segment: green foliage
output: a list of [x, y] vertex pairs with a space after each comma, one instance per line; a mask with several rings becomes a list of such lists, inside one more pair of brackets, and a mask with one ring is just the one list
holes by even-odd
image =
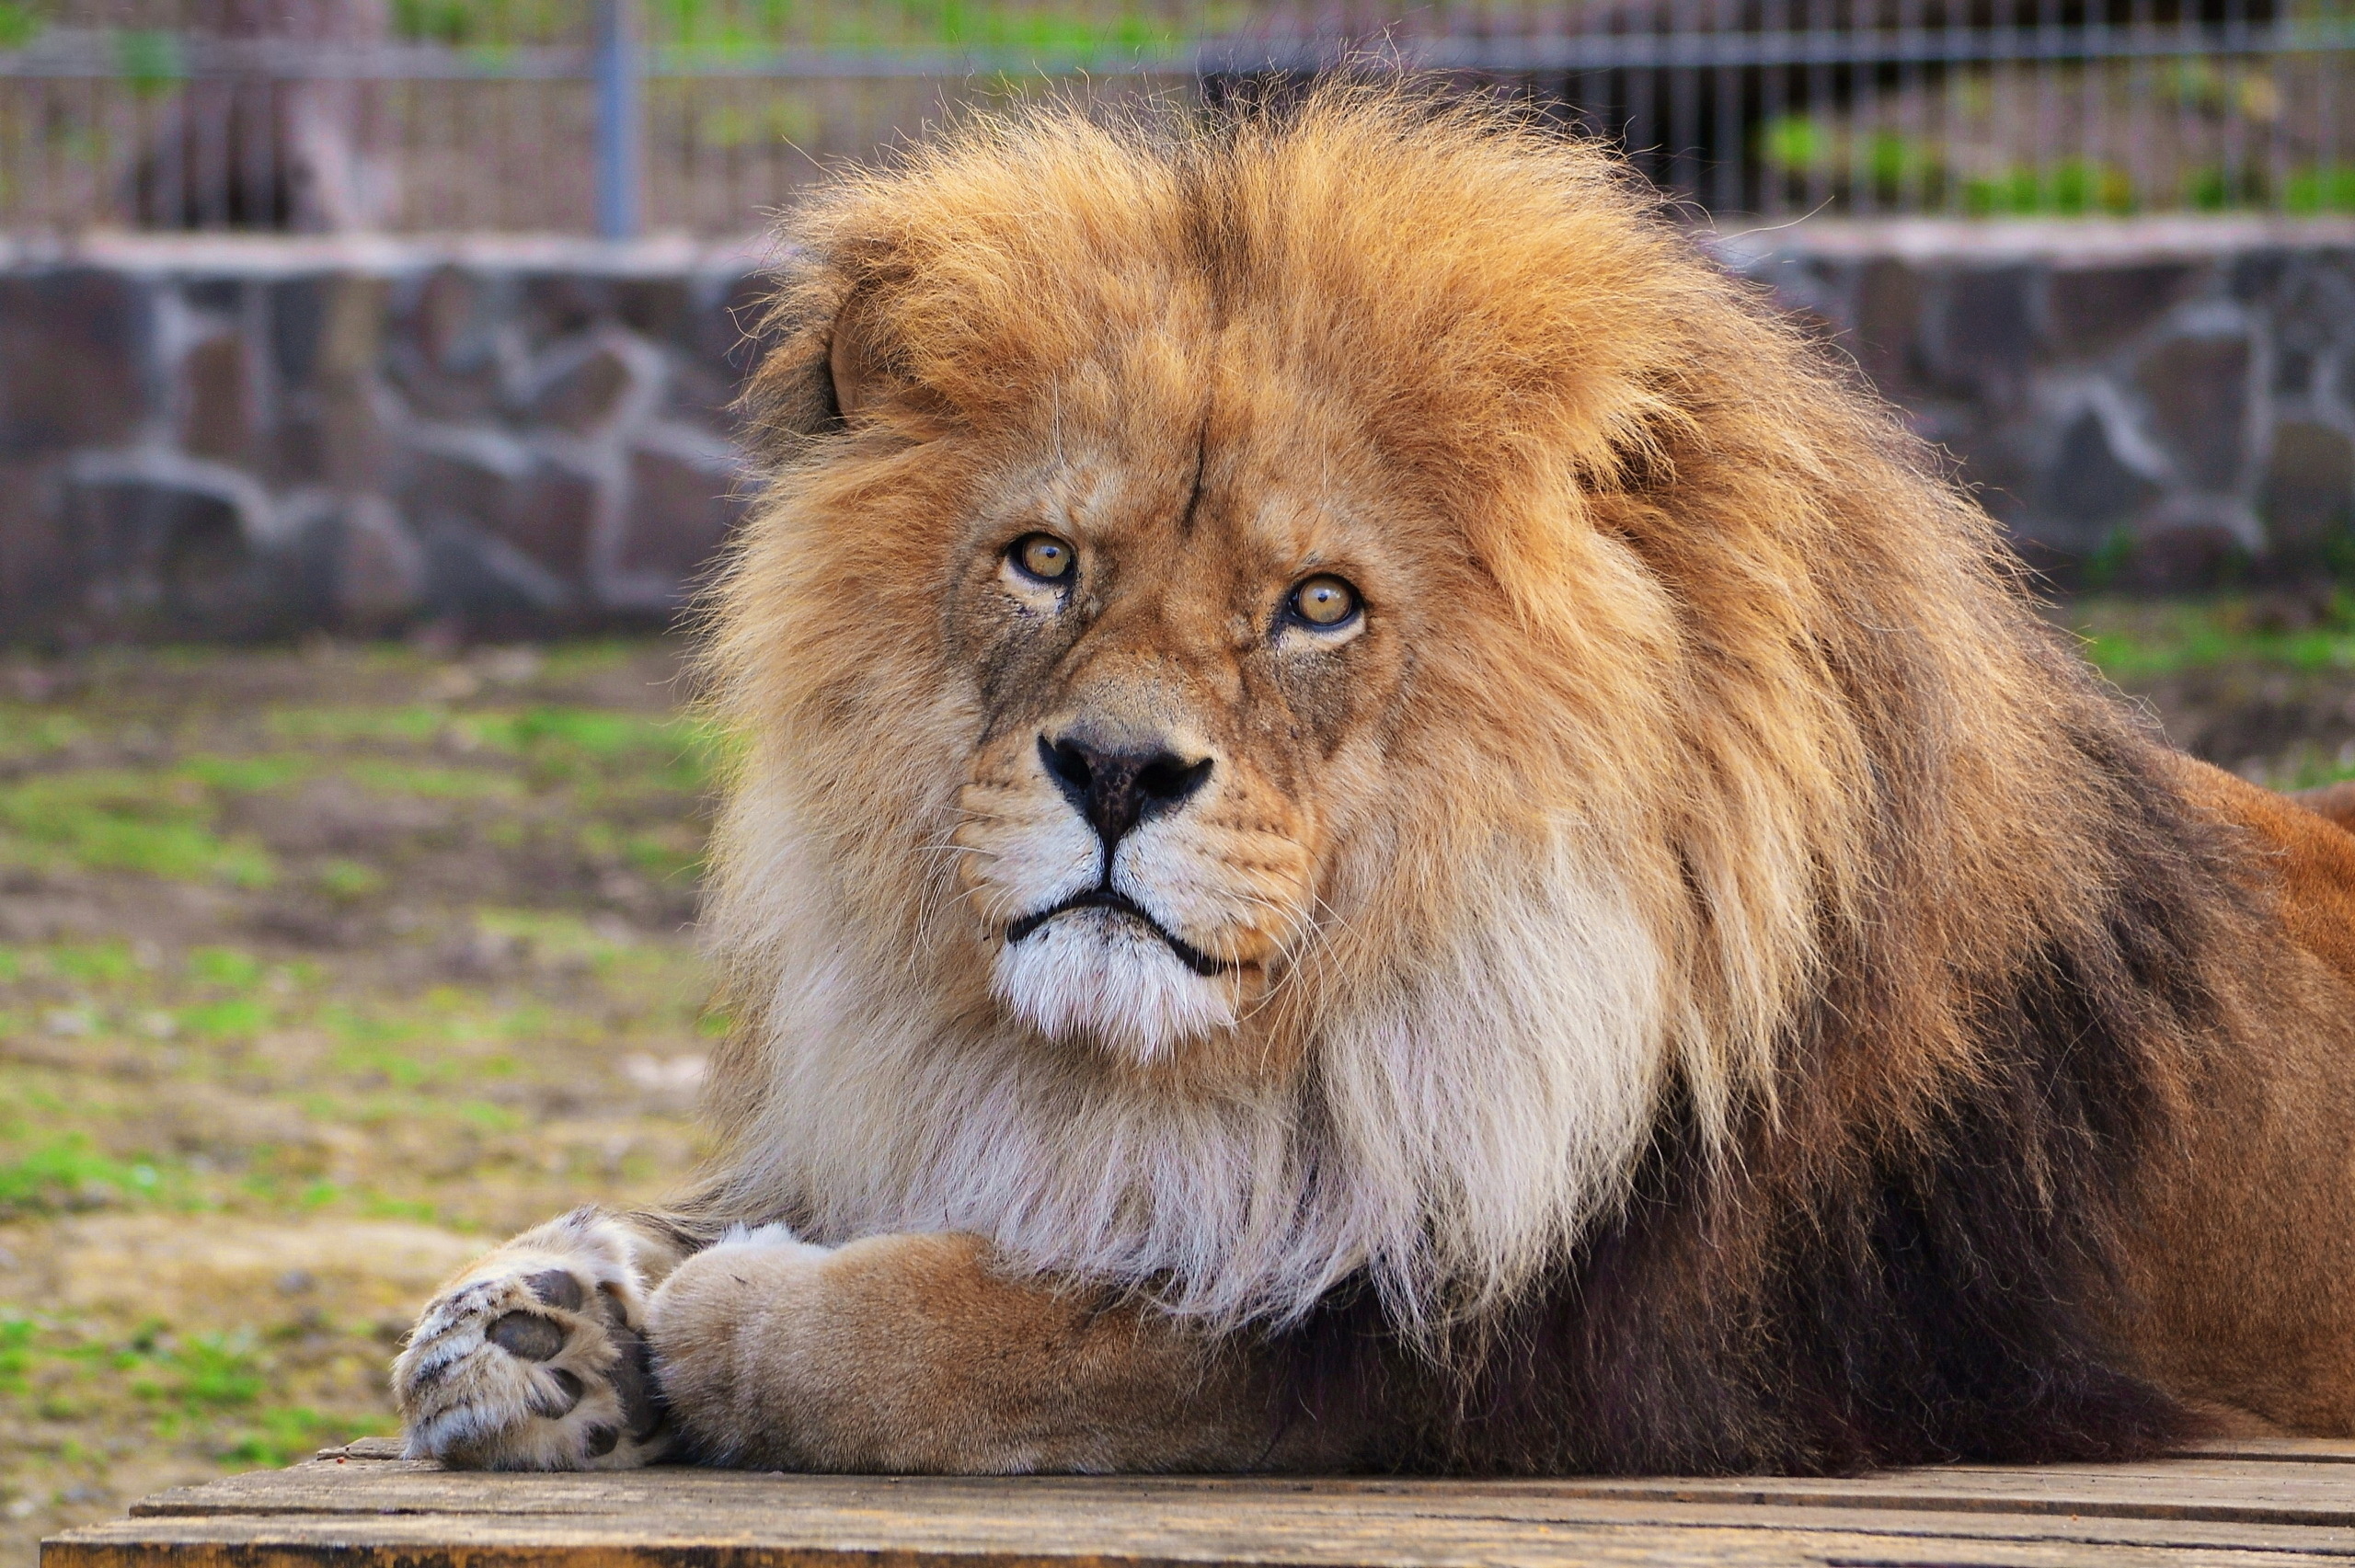
[[2282, 204], [2290, 212], [2302, 215], [2355, 212], [2355, 164], [2328, 164], [2292, 172], [2285, 183]]
[[1801, 114], [1787, 114], [1764, 120], [1758, 132], [1758, 154], [1769, 166], [1786, 171], [1814, 171], [1832, 166], [1834, 143], [1831, 131], [1816, 117]]
[[117, 70], [139, 96], [155, 97], [176, 86], [187, 74], [178, 33], [157, 29], [132, 29], [116, 34]]
[[2137, 201], [2131, 176], [2119, 166], [2070, 157], [2047, 165], [2019, 166], [1993, 176], [1973, 177], [1962, 182], [1964, 209], [1973, 216], [2124, 214], [2136, 211]]
[[452, 721], [446, 709], [421, 704], [397, 706], [303, 707], [274, 709], [267, 715], [267, 728], [277, 739], [296, 744], [325, 746], [348, 746], [358, 742], [408, 747], [433, 741]]
[[157, 1355], [155, 1362], [166, 1376], [162, 1384], [155, 1386], [158, 1394], [190, 1412], [252, 1404], [263, 1391], [264, 1381], [250, 1333], [200, 1335], [179, 1343]]
[[386, 878], [376, 868], [358, 861], [336, 857], [327, 862], [317, 871], [316, 879], [321, 889], [334, 898], [345, 901], [356, 901], [372, 897], [385, 889]]
[[0, 0], [0, 50], [17, 50], [29, 46], [43, 30], [44, 19], [35, 9], [16, 0]]
[[262, 971], [260, 962], [252, 956], [236, 949], [220, 946], [202, 946], [190, 950], [186, 966], [190, 979], [203, 984], [240, 988], [249, 987], [260, 981]]
[[466, 800], [511, 795], [521, 793], [521, 782], [510, 773], [487, 770], [427, 766], [384, 761], [365, 760], [352, 762], [345, 772], [356, 783], [376, 793], [431, 799]]
[[181, 881], [224, 881], [241, 887], [266, 887], [275, 877], [276, 866], [269, 852], [247, 839], [224, 839], [212, 830], [215, 804], [201, 779], [189, 773], [93, 770], [32, 775], [0, 787], [0, 852], [10, 848], [8, 841], [62, 854], [72, 864], [93, 869], [129, 871]]
[[323, 1447], [396, 1430], [397, 1424], [386, 1416], [326, 1415], [305, 1406], [292, 1406], [260, 1411], [255, 1424], [228, 1443], [224, 1458], [239, 1466], [281, 1468], [306, 1459]]
[[167, 1195], [166, 1171], [155, 1163], [121, 1162], [96, 1150], [87, 1133], [77, 1130], [49, 1137], [0, 1160], [0, 1219], [149, 1200]]
[[[0, 758], [13, 761], [40, 757], [66, 750], [88, 737], [88, 727], [74, 714], [0, 704]], [[6, 0], [0, 0], [0, 12], [4, 12]]]
[[2267, 665], [2299, 670], [2355, 670], [2355, 598], [2342, 589], [2315, 624], [2293, 628], [2271, 624], [2243, 598], [2136, 606], [2132, 614], [2113, 614], [2099, 601], [2090, 605], [2083, 633], [2086, 656], [2111, 679], [2131, 682], [2233, 664]]

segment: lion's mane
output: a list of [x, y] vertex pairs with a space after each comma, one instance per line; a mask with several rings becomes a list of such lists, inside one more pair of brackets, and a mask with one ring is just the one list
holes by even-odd
[[[975, 122], [829, 187], [799, 212], [753, 406], [771, 475], [715, 603], [715, 702], [746, 748], [717, 842], [711, 924], [740, 1017], [713, 1092], [724, 1148], [706, 1202], [729, 1213], [783, 1216], [821, 1241], [892, 1230], [968, 1229], [1035, 1267], [1117, 1280], [1283, 1351], [1304, 1408], [1405, 1408], [1397, 1462], [1543, 1468], [1802, 1468], [1937, 1457], [2127, 1454], [2167, 1438], [2180, 1416], [2112, 1354], [2109, 1258], [2130, 1175], [2261, 980], [2257, 910], [2223, 830], [2188, 805], [2160, 750], [2039, 619], [1990, 523], [1883, 406], [1669, 224], [1599, 148], [1506, 113], [1342, 86], [1278, 112], [1106, 121], [1058, 108]], [[1191, 312], [1315, 392], [1248, 406], [1242, 419], [1328, 422], [1431, 536], [1511, 606], [1420, 647], [1386, 733], [1387, 814], [1336, 843], [1284, 981], [1224, 1047], [1158, 1071], [1042, 1041], [993, 1002], [945, 849], [982, 697], [940, 651], [937, 583], [952, 527], [1121, 334], [1160, 330]], [[888, 417], [844, 428], [824, 383], [828, 346], [851, 314], [905, 395]]]

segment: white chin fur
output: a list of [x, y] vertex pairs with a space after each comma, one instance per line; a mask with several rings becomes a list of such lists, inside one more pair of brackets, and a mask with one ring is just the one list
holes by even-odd
[[1199, 975], [1178, 957], [1159, 936], [1134, 920], [1109, 909], [1086, 908], [1061, 915], [1001, 951], [994, 964], [993, 990], [1016, 1014], [1056, 1041], [1089, 1040], [1147, 1060], [1178, 1045], [1235, 1025], [1235, 1016], [1230, 981]]

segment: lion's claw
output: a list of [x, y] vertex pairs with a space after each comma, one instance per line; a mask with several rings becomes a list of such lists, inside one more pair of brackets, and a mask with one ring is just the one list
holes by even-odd
[[616, 1244], [593, 1213], [568, 1216], [501, 1250], [429, 1306], [394, 1369], [395, 1391], [404, 1419], [408, 1454], [472, 1468], [517, 1469], [616, 1468], [649, 1462], [670, 1443], [664, 1409], [648, 1365], [643, 1303], [625, 1242]]

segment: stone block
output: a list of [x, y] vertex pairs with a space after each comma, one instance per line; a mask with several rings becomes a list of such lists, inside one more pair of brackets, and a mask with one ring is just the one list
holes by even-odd
[[2292, 257], [2278, 247], [2264, 247], [2244, 251], [2232, 259], [2228, 271], [2227, 288], [2232, 299], [2244, 303], [2259, 303], [2278, 294], [2292, 266]]
[[612, 291], [614, 313], [622, 324], [643, 338], [692, 349], [696, 324], [690, 319], [696, 307], [687, 279], [636, 279], [616, 282]]
[[497, 468], [448, 452], [422, 452], [412, 457], [397, 498], [406, 515], [441, 530], [476, 532], [501, 539], [555, 580], [578, 583], [585, 573], [588, 542], [598, 510], [599, 494], [594, 481], [536, 457], [511, 469]]
[[2055, 269], [2050, 279], [2047, 315], [2047, 341], [2057, 357], [2072, 360], [2097, 358], [2158, 323], [2177, 304], [2197, 293], [2210, 276], [2205, 269], [2188, 263]]
[[427, 361], [443, 371], [472, 371], [489, 363], [495, 356], [497, 308], [484, 281], [456, 266], [438, 267], [419, 284], [413, 299], [396, 319]]
[[534, 564], [500, 540], [448, 521], [422, 528], [422, 612], [430, 616], [451, 619], [481, 631], [546, 627], [546, 615], [567, 607], [570, 595]]
[[673, 358], [670, 365], [660, 406], [661, 415], [723, 437], [734, 437], [741, 424], [734, 406], [743, 388], [742, 379], [718, 372], [708, 361]]
[[2343, 549], [2355, 530], [2355, 445], [2346, 431], [2309, 421], [2288, 421], [2276, 428], [2269, 462], [2259, 486], [2257, 505], [2271, 552], [2297, 561], [2320, 561], [2337, 545]]
[[654, 450], [632, 452], [627, 522], [618, 563], [625, 571], [655, 575], [683, 585], [691, 581], [709, 564], [745, 508], [736, 476], [721, 468]]
[[610, 348], [600, 347], [581, 355], [542, 384], [525, 406], [525, 418], [532, 423], [548, 425], [577, 434], [585, 434], [609, 422], [631, 390], [634, 378], [629, 361]]
[[2119, 457], [2102, 415], [2088, 407], [2066, 427], [2047, 469], [2041, 491], [2042, 511], [2060, 526], [2045, 543], [2065, 549], [2093, 547], [2109, 529], [2138, 514], [2159, 495], [2159, 486]]
[[193, 279], [181, 284], [181, 298], [191, 309], [199, 312], [226, 316], [235, 315], [239, 312], [247, 285], [242, 280], [227, 277]]
[[65, 511], [80, 560], [86, 607], [100, 624], [142, 634], [236, 640], [282, 627], [297, 616], [295, 598], [249, 544], [238, 509], [230, 498], [211, 489], [149, 478], [110, 477], [68, 481]]
[[2245, 461], [2250, 391], [2250, 344], [2239, 336], [2178, 338], [2163, 343], [2145, 356], [2136, 372], [2136, 383], [2151, 409], [2152, 426], [2181, 476], [2197, 489], [2230, 492], [2239, 484]]
[[1917, 379], [1923, 311], [1928, 290], [1921, 270], [1902, 260], [1885, 258], [1867, 264], [1855, 288], [1855, 317], [1851, 342], [1859, 365], [1883, 395], [1895, 398], [1906, 392]]
[[1987, 398], [2014, 398], [2029, 379], [2036, 339], [2032, 301], [2037, 271], [2028, 265], [1959, 269], [1950, 278], [1936, 336], [1935, 369], [1941, 377]]
[[149, 286], [119, 274], [75, 267], [0, 278], [0, 460], [38, 456], [80, 447], [116, 445], [128, 441], [148, 418], [155, 388], [149, 375], [153, 304]]
[[385, 280], [359, 274], [327, 274], [288, 279], [270, 289], [270, 332], [276, 373], [282, 386], [293, 392], [309, 390], [325, 383], [353, 380], [375, 368], [385, 338], [389, 300]]
[[384, 360], [385, 373], [412, 412], [430, 420], [455, 423], [492, 418], [500, 406], [501, 395], [496, 331], [499, 311], [494, 289], [485, 280], [455, 267], [442, 267], [396, 293], [388, 324]]
[[535, 353], [558, 341], [578, 336], [615, 315], [615, 283], [604, 278], [574, 274], [539, 273], [523, 276], [518, 283], [513, 317], [531, 350]]
[[224, 334], [196, 344], [182, 357], [176, 396], [179, 445], [193, 455], [233, 462], [250, 456], [256, 422], [245, 343], [238, 337]]
[[2315, 355], [2305, 350], [2282, 347], [2277, 344], [2273, 357], [2272, 390], [2279, 397], [2300, 399], [2312, 395], [2315, 390], [2318, 362]]
[[353, 497], [337, 516], [333, 571], [333, 595], [337, 624], [354, 630], [381, 630], [401, 623], [423, 604], [426, 587], [425, 554], [389, 500], [378, 495]]
[[2123, 586], [2144, 592], [2172, 594], [2212, 589], [2245, 577], [2248, 560], [2247, 548], [2231, 529], [2220, 523], [2192, 521], [2160, 526], [2137, 540], [2124, 575]]
[[392, 458], [391, 437], [379, 419], [377, 407], [365, 383], [357, 381], [324, 387], [287, 399], [270, 435], [268, 470], [271, 478], [344, 488], [370, 488], [381, 483]]
[[0, 626], [7, 629], [0, 643], [39, 635], [54, 635], [69, 630], [81, 597], [83, 565], [68, 530], [61, 501], [59, 480], [50, 465], [38, 463], [0, 464]]

